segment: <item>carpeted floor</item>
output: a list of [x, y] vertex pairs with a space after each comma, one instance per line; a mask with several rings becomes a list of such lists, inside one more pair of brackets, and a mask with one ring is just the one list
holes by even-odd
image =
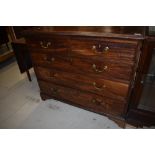
[[79, 129], [80, 128], [84, 129], [89, 128], [101, 129], [108, 128], [119, 128], [117, 124], [106, 117], [102, 116], [98, 114], [81, 109], [61, 102], [53, 100], [42, 101], [40, 98], [39, 89], [34, 72], [31, 69], [32, 81], [33, 82], [29, 82], [25, 74], [20, 74], [16, 61], [11, 61], [3, 66], [0, 70], [0, 128], [17, 128], [21, 129], [26, 128], [57, 128], [62, 129], [66, 128], [68, 129], [75, 128]]

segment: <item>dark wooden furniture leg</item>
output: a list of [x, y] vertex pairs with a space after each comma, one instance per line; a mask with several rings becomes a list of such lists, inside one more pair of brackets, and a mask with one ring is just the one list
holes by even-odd
[[30, 82], [32, 81], [29, 71], [30, 70], [26, 70], [27, 76]]

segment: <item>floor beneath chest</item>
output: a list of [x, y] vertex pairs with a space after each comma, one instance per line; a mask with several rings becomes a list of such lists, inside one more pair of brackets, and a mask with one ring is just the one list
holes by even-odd
[[94, 129], [115, 128], [120, 128], [116, 123], [108, 119], [108, 118], [95, 113], [84, 110], [58, 101], [52, 100], [42, 101], [39, 94], [39, 89], [35, 75], [31, 69], [32, 81], [33, 82], [29, 82], [25, 74], [20, 75], [16, 61], [12, 61], [12, 62], [0, 68], [0, 128], [17, 128], [21, 129], [30, 128], [40, 128], [38, 129], [45, 128], [50, 129], [54, 128], [59, 129], [63, 129], [65, 128], [70, 129], [74, 128], [79, 129], [79, 128], [86, 129]]

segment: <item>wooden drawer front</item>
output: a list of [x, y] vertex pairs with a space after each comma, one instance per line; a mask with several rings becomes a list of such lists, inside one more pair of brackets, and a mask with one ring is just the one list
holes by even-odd
[[120, 62], [128, 64], [133, 64], [136, 60], [136, 52], [134, 51], [126, 51], [128, 52], [120, 51], [110, 51], [106, 53], [101, 54], [95, 53], [91, 50], [71, 50], [70, 55], [70, 56], [88, 59], [100, 60], [103, 59], [105, 61], [110, 61], [112, 60], [116, 62]]
[[49, 36], [51, 37], [44, 37], [32, 39], [28, 39], [27, 42], [28, 46], [32, 48], [47, 50], [52, 49], [63, 48], [67, 48], [68, 46], [68, 38], [64, 37], [66, 36], [56, 37], [57, 36], [53, 37]]
[[68, 101], [92, 110], [93, 111], [101, 113], [106, 113], [120, 116], [123, 115], [124, 111], [124, 104], [123, 102], [119, 102], [104, 98], [100, 96], [94, 94], [83, 92], [81, 92], [77, 90], [61, 86], [53, 84], [54, 83], [49, 83], [41, 81], [39, 81], [40, 88], [42, 93], [46, 94], [56, 99], [61, 100]]
[[119, 49], [120, 50], [135, 50], [137, 47], [137, 41], [122, 40], [116, 39], [97, 38], [93, 37], [70, 37], [70, 39], [68, 40], [73, 50], [74, 49], [87, 49], [91, 50], [93, 46], [96, 46], [96, 50], [99, 52], [104, 52], [104, 48], [108, 46], [111, 50]]
[[102, 57], [102, 59], [110, 60], [112, 59], [118, 61], [122, 60], [130, 63], [130, 61], [135, 61], [135, 53], [137, 46], [137, 42], [130, 42], [115, 40], [105, 40], [107, 41], [97, 40], [84, 39], [80, 38], [82, 39], [71, 39], [70, 44], [71, 55], [82, 56], [89, 57], [93, 57], [97, 59]]
[[70, 55], [67, 48], [63, 48], [51, 49], [43, 49], [33, 48], [29, 48], [29, 51], [33, 54], [34, 52], [34, 56], [36, 54], [37, 55], [44, 54], [48, 55], [45, 57], [47, 57], [51, 56], [49, 57], [54, 56], [58, 56], [61, 57], [59, 56], [63, 57], [66, 56], [64, 57], [69, 56], [70, 56]]
[[42, 66], [53, 68], [57, 68], [57, 69], [66, 71], [71, 72], [82, 74], [87, 74], [87, 73], [94, 77], [99, 77], [111, 79], [118, 79], [128, 81], [130, 80], [132, 75], [132, 71], [133, 65], [125, 64], [121, 63], [117, 63], [110, 61], [104, 61], [102, 60], [98, 61], [85, 59], [75, 58], [77, 57], [72, 58], [68, 56], [60, 57], [55, 55], [49, 54], [31, 53], [32, 58], [34, 63], [39, 65]]
[[48, 67], [61, 68], [65, 66], [67, 67], [72, 65], [71, 64], [71, 63], [69, 58], [66, 53], [65, 53], [63, 57], [52, 53], [46, 54], [48, 53], [39, 53], [33, 52], [31, 53], [31, 57], [32, 59], [34, 64]]
[[45, 68], [37, 67], [36, 66], [35, 71], [37, 75], [40, 79], [59, 84], [74, 88], [81, 90], [90, 92], [104, 96], [109, 97], [107, 98], [112, 98], [117, 100], [126, 101], [126, 100], [128, 93], [129, 85], [124, 83], [116, 82], [108, 80], [105, 80], [101, 78], [92, 78], [85, 75], [75, 74], [67, 72], [64, 72], [56, 70], [52, 70]]
[[88, 59], [80, 59], [75, 57], [71, 59], [70, 68], [72, 72], [76, 71], [78, 73], [84, 74], [84, 75], [88, 73], [89, 74], [94, 77], [98, 77], [103, 78], [114, 80], [114, 79], [121, 80], [129, 81], [130, 80], [133, 73], [133, 70], [134, 64], [130, 64], [118, 63], [111, 61], [105, 61], [101, 59], [100, 61]]
[[37, 52], [43, 50], [41, 51], [51, 52], [57, 54], [64, 54], [63, 49], [64, 49], [68, 52], [70, 56], [76, 56], [85, 58], [90, 59], [88, 58], [93, 58], [97, 60], [103, 59], [106, 60], [111, 60], [119, 62], [121, 61], [125, 63], [129, 63], [129, 64], [136, 60], [135, 59], [136, 55], [137, 42], [131, 41], [109, 40], [103, 39], [83, 38], [83, 37], [78, 39], [73, 37], [67, 38], [69, 37], [62, 37], [62, 38], [57, 36], [57, 37], [52, 38], [48, 39], [49, 38], [44, 38], [33, 40], [29, 40], [27, 41], [29, 45], [31, 51], [35, 51]]

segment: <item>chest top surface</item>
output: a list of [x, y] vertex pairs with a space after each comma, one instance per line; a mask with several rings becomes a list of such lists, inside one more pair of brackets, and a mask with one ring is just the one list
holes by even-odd
[[137, 39], [144, 39], [145, 33], [145, 27], [139, 26], [135, 27], [137, 26], [44, 26], [40, 27], [35, 27], [30, 29], [23, 32], [23, 35], [26, 37], [31, 37], [39, 35], [50, 35], [48, 34], [55, 35], [59, 35], [82, 36], [103, 37], [112, 38]]

